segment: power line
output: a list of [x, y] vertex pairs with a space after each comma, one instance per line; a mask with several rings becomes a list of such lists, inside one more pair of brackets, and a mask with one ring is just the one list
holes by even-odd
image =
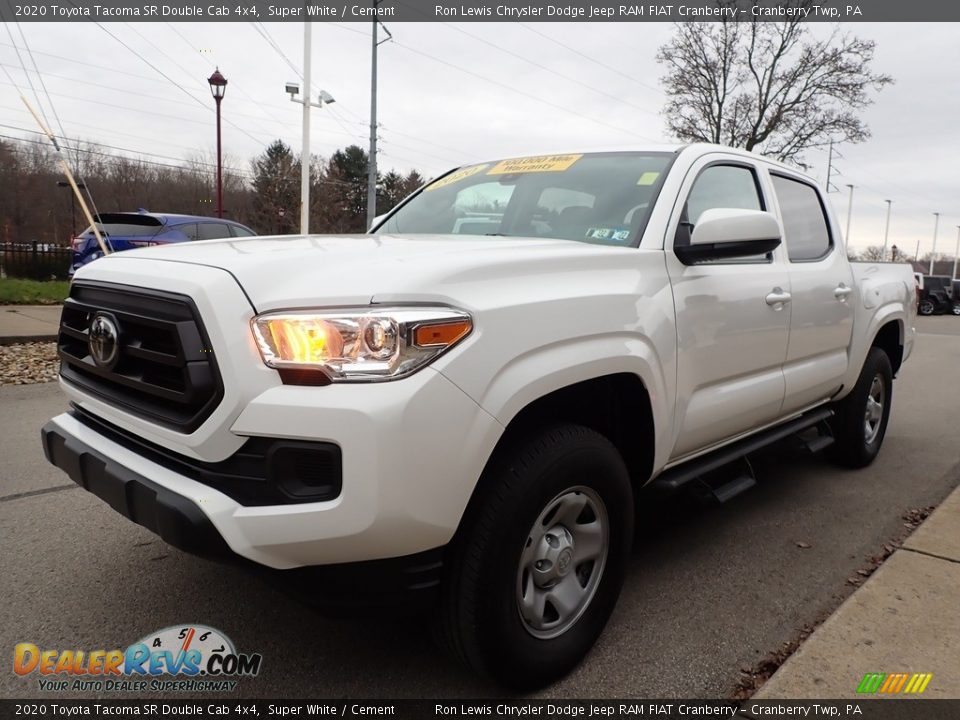
[[[105, 27], [101, 22], [93, 21], [97, 26], [125, 48], [133, 54], [189, 97], [206, 109], [210, 110], [208, 104], [202, 101], [191, 93], [148, 60]], [[258, 144], [262, 142], [243, 128], [227, 118], [225, 122]]]
[[518, 59], [531, 65], [584, 88], [590, 91], [631, 107], [642, 112], [655, 117], [659, 117], [657, 113], [637, 104], [618, 96], [600, 89], [526, 57], [522, 55], [460, 28], [450, 23], [442, 23], [446, 26], [510, 56]]
[[499, 81], [480, 74], [433, 55], [398, 42], [394, 41], [393, 45], [400, 48], [454, 69], [481, 80], [508, 90], [523, 97], [546, 105], [616, 131], [634, 136], [649, 142], [657, 142], [651, 138], [578, 112], [570, 108], [538, 96], [532, 95], [527, 92]]
[[[125, 152], [153, 157], [207, 167], [212, 169], [217, 168], [215, 164], [197, 160], [193, 160], [144, 151], [103, 143], [98, 141], [84, 140], [80, 138], [73, 138], [74, 143], [85, 142], [100, 147], [122, 152]], [[0, 123], [0, 127], [23, 132], [35, 132], [30, 129], [3, 123]], [[61, 134], [58, 138], [66, 141], [71, 141], [70, 137]], [[241, 172], [235, 168], [234, 172]]]
[[[168, 168], [209, 178], [209, 173], [203, 170], [190, 168], [184, 165], [175, 165], [147, 160], [140, 158], [134, 158], [96, 151], [88, 148], [74, 147], [68, 147], [68, 149], [92, 155], [104, 157], [117, 161], [125, 160], [153, 166]], [[0, 138], [3, 138], [14, 141], [50, 147], [46, 142], [4, 134], [0, 134]], [[249, 179], [253, 177], [250, 173], [234, 168], [227, 167], [223, 168], [232, 174]], [[95, 143], [99, 147], [108, 147]]]
[[521, 22], [517, 24], [529, 31], [587, 60], [596, 64], [601, 67], [656, 93], [663, 95], [662, 89], [656, 87], [648, 84], [628, 74], [623, 72], [615, 67], [582, 52], [554, 38], [539, 31], [527, 24]]

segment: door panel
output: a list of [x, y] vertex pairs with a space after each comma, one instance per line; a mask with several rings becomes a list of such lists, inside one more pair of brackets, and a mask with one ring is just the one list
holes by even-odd
[[852, 335], [855, 297], [852, 271], [840, 245], [832, 239], [837, 235], [829, 225], [820, 194], [813, 186], [794, 178], [773, 174], [771, 178], [784, 230], [784, 242], [788, 256], [792, 298], [790, 335], [787, 356], [784, 366], [785, 390], [783, 414], [794, 412], [828, 398], [838, 390], [848, 367], [848, 349]]
[[[767, 296], [776, 291], [791, 292], [785, 256], [779, 249], [770, 255], [720, 263], [682, 264], [673, 252], [673, 243], [683, 243], [689, 231], [681, 223], [695, 224], [696, 218], [688, 218], [686, 201], [673, 218], [665, 256], [673, 288], [678, 339], [677, 402], [674, 425], [676, 439], [671, 461], [776, 420], [781, 411], [785, 388], [782, 366], [786, 357], [790, 320], [790, 302], [768, 305]], [[745, 187], [730, 167], [740, 168], [751, 174], [760, 209], [768, 207], [765, 197], [769, 194], [768, 178], [762, 177], [751, 164], [739, 159], [719, 162], [725, 169], [723, 173], [710, 173], [718, 160], [702, 161], [694, 166], [684, 184], [681, 198], [692, 198], [696, 213], [711, 207], [750, 207], [749, 198], [730, 197], [733, 187]], [[711, 177], [724, 185], [717, 188], [696, 187], [696, 183]]]

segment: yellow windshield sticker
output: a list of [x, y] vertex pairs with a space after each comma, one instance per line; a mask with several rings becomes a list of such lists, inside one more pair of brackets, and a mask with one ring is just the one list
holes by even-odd
[[443, 177], [426, 187], [424, 191], [429, 191], [450, 185], [477, 174], [489, 167], [489, 164], [482, 164], [463, 168]]
[[540, 172], [552, 172], [565, 171], [581, 158], [582, 154], [562, 155], [540, 156], [519, 158], [501, 161], [488, 171], [487, 175], [495, 175]]
[[653, 185], [658, 178], [660, 173], [658, 172], [644, 172], [641, 176], [637, 182], [637, 185], [642, 186], [648, 186]]

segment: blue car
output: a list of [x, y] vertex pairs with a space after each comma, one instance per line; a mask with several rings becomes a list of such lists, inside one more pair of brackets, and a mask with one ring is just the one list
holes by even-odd
[[[150, 213], [145, 210], [135, 213], [102, 213], [96, 218], [97, 226], [110, 250], [115, 252], [142, 247], [199, 240], [252, 236], [257, 234], [248, 227], [232, 221], [201, 216]], [[103, 255], [91, 226], [83, 232], [74, 238], [72, 260], [68, 275], [72, 277], [77, 269]]]

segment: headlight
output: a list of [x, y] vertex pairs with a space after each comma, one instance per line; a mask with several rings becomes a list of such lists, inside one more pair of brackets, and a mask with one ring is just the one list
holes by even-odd
[[355, 309], [267, 313], [252, 320], [253, 334], [266, 365], [281, 370], [290, 369], [322, 372], [333, 381], [371, 381], [396, 379], [414, 373], [466, 337], [472, 331], [472, 320], [466, 312], [447, 308], [365, 308]]

